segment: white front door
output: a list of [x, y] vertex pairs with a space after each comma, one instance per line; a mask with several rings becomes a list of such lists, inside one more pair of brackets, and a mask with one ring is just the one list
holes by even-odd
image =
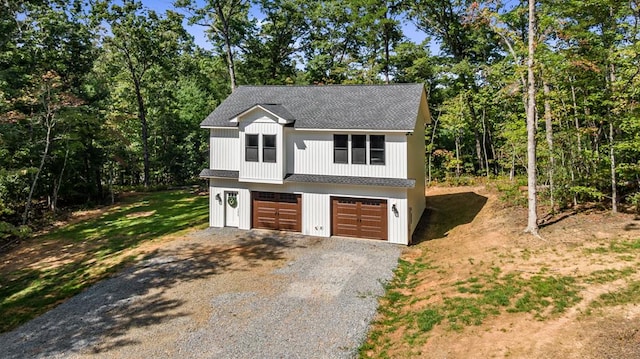
[[238, 196], [237, 198], [238, 192], [225, 192], [225, 226], [232, 227], [238, 227], [239, 223]]

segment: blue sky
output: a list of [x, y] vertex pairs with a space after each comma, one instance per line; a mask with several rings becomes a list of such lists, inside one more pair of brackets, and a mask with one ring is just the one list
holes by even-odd
[[[208, 43], [204, 32], [205, 28], [197, 25], [186, 25], [186, 20], [184, 25], [187, 30], [194, 38], [197, 45], [206, 49], [211, 49], [212, 47], [210, 43]], [[403, 31], [406, 37], [416, 43], [421, 43], [427, 37], [424, 33], [417, 30], [414, 24], [407, 21], [405, 21], [403, 25]], [[169, 9], [176, 10], [173, 6], [171, 1], [153, 0], [140, 0], [147, 7], [157, 12], [162, 13]], [[250, 14], [259, 19], [263, 17], [257, 8], [253, 7]], [[177, 10], [178, 12], [182, 12], [181, 10]]]

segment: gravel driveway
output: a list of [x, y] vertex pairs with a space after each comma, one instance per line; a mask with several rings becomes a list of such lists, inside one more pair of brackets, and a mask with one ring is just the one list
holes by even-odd
[[357, 347], [365, 338], [369, 323], [375, 314], [378, 296], [383, 295], [383, 283], [390, 280], [402, 247], [382, 242], [333, 238], [329, 239], [259, 231], [247, 232], [224, 228], [204, 230], [172, 242], [158, 250], [148, 259], [114, 277], [101, 282], [38, 318], [11, 332], [0, 335], [0, 356], [4, 358], [82, 358], [86, 357], [131, 358], [349, 358], [357, 355]]

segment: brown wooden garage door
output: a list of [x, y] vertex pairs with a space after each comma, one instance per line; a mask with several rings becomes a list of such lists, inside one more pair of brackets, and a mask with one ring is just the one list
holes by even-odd
[[296, 194], [267, 192], [252, 192], [252, 227], [255, 228], [281, 230], [301, 232], [301, 196]]
[[387, 240], [387, 204], [386, 200], [338, 197], [332, 197], [332, 234], [342, 236]]

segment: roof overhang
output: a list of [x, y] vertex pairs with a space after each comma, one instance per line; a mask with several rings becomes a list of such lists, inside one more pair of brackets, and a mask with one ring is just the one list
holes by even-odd
[[365, 177], [345, 176], [320, 175], [298, 174], [288, 174], [285, 178], [284, 182], [309, 183], [340, 185], [369, 186], [404, 188], [414, 188], [416, 183], [415, 179], [393, 178]]
[[213, 178], [234, 179], [238, 179], [239, 175], [239, 171], [221, 170], [204, 169], [200, 172], [199, 177], [204, 178]]
[[219, 126], [205, 125], [201, 125], [200, 128], [207, 129], [233, 129], [238, 130], [238, 126], [237, 125], [231, 126]]

